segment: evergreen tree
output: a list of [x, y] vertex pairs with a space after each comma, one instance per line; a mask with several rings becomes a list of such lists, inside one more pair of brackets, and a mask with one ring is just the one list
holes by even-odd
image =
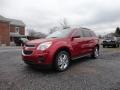
[[117, 27], [115, 32], [115, 36], [120, 36], [120, 28], [118, 27]]

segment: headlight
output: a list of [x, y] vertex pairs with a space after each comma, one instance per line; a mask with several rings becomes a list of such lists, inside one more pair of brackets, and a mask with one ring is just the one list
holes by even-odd
[[37, 50], [39, 50], [43, 51], [50, 47], [52, 44], [52, 42], [43, 42], [45, 43], [41, 43], [37, 48]]

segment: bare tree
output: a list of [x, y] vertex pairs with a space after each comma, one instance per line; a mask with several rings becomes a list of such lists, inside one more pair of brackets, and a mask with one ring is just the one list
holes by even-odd
[[55, 26], [51, 28], [49, 34], [50, 34], [60, 29], [58, 28], [60, 27]]
[[28, 30], [28, 35], [32, 37], [43, 38], [47, 36], [43, 33], [41, 32], [36, 32], [35, 30], [31, 29]]
[[46, 36], [44, 33], [40, 32], [36, 32], [36, 35], [35, 33], [34, 37], [41, 38], [45, 38]]
[[[59, 24], [58, 26], [55, 26], [51, 28], [49, 34], [53, 33], [54, 32], [62, 29], [67, 29], [67, 28], [70, 28], [70, 26], [68, 24], [67, 20], [65, 18], [59, 22], [58, 22]], [[59, 25], [61, 25], [59, 26]]]
[[30, 36], [34, 36], [36, 33], [37, 32], [33, 29], [28, 29], [28, 35]]
[[64, 18], [60, 23], [61, 27], [64, 29], [66, 29], [70, 27], [68, 24], [67, 19]]
[[116, 36], [120, 37], [120, 28], [118, 27], [117, 27], [115, 32], [115, 36]]

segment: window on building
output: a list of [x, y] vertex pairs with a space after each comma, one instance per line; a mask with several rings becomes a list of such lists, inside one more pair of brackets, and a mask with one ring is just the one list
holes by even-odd
[[16, 27], [15, 29], [16, 33], [19, 33], [19, 27]]

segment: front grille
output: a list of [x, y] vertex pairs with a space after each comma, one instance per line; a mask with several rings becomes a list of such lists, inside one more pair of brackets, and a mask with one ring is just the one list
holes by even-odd
[[116, 42], [114, 41], [109, 41], [111, 42], [103, 41], [103, 43], [107, 43], [114, 44]]
[[106, 43], [106, 41], [103, 41], [103, 43]]
[[27, 44], [24, 46], [29, 47], [35, 47], [35, 45], [29, 45]]
[[31, 55], [33, 52], [34, 51], [30, 51], [24, 50], [23, 53], [27, 55]]

